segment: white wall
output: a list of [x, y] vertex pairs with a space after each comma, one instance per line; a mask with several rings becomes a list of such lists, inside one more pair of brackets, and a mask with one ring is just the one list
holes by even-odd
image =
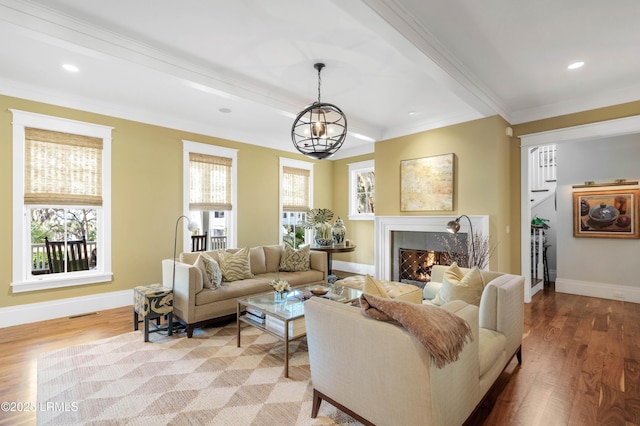
[[556, 287], [557, 291], [615, 299], [624, 299], [640, 303], [640, 240], [635, 239], [573, 238], [573, 185], [582, 184], [586, 181], [605, 182], [612, 182], [616, 179], [640, 180], [640, 135], [636, 134], [589, 141], [569, 142], [558, 145], [557, 226], [557, 274]]
[[531, 214], [532, 218], [536, 216], [545, 219], [549, 219], [548, 225], [551, 227], [545, 231], [546, 243], [550, 245], [547, 251], [547, 257], [550, 279], [551, 281], [555, 281], [557, 274], [557, 230], [558, 226], [556, 206], [555, 192], [531, 209]]

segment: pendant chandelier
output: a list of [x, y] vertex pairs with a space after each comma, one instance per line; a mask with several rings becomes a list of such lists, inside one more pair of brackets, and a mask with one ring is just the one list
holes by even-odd
[[321, 102], [321, 70], [326, 66], [322, 63], [317, 63], [313, 66], [318, 72], [318, 100], [299, 113], [294, 122], [291, 131], [292, 141], [297, 150], [309, 157], [320, 160], [331, 156], [338, 151], [344, 142], [347, 132], [347, 120], [343, 112], [335, 105]]

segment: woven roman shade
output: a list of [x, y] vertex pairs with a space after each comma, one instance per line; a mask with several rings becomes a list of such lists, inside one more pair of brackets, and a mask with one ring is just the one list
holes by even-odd
[[24, 200], [25, 204], [82, 205], [91, 205], [98, 206], [102, 205], [102, 160], [103, 140], [98, 138], [32, 128], [25, 128], [25, 187]]
[[231, 193], [232, 195], [231, 180], [231, 175], [232, 159], [228, 158], [195, 153], [189, 153], [190, 192], [189, 205], [189, 210], [194, 211], [227, 211], [232, 210]]
[[309, 183], [310, 171], [308, 170], [284, 166], [283, 169], [282, 196], [282, 207], [284, 212], [298, 212], [310, 210], [309, 201]]

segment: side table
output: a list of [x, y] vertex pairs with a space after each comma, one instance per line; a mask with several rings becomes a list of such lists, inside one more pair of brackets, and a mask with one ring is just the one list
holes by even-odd
[[323, 251], [327, 253], [328, 275], [332, 275], [332, 253], [338, 253], [353, 252], [356, 247], [355, 245], [345, 246], [317, 246], [311, 245], [310, 250]]
[[[161, 284], [152, 284], [144, 286], [138, 286], [134, 288], [134, 330], [138, 331], [138, 326], [140, 322], [144, 322], [144, 341], [149, 342], [149, 332], [167, 331], [169, 336], [173, 334], [173, 290], [162, 286]], [[168, 323], [166, 326], [160, 326], [160, 320], [163, 315], [167, 317]], [[154, 319], [158, 322], [153, 325], [154, 329], [149, 331], [149, 321]], [[138, 318], [142, 315], [142, 321]]]

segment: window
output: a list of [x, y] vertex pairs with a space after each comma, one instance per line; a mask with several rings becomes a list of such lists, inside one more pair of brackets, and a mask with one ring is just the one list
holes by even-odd
[[280, 206], [281, 214], [280, 233], [282, 242], [289, 245], [294, 248], [298, 248], [302, 244], [309, 240], [310, 237], [304, 228], [298, 224], [305, 219], [306, 213], [312, 206], [312, 179], [313, 163], [282, 158], [280, 160]]
[[375, 181], [374, 160], [360, 162], [349, 164], [349, 220], [373, 220], [375, 211]]
[[[236, 246], [236, 212], [234, 208], [236, 204], [236, 174], [237, 150], [193, 142], [183, 141], [184, 159], [185, 210], [187, 215], [199, 225], [198, 235], [207, 232], [207, 250], [230, 248]], [[190, 236], [185, 230], [183, 246], [185, 251], [191, 248]]]
[[15, 110], [11, 110], [13, 115], [13, 248], [12, 287], [14, 292], [20, 292], [111, 281], [111, 262], [111, 128], [97, 125]]

